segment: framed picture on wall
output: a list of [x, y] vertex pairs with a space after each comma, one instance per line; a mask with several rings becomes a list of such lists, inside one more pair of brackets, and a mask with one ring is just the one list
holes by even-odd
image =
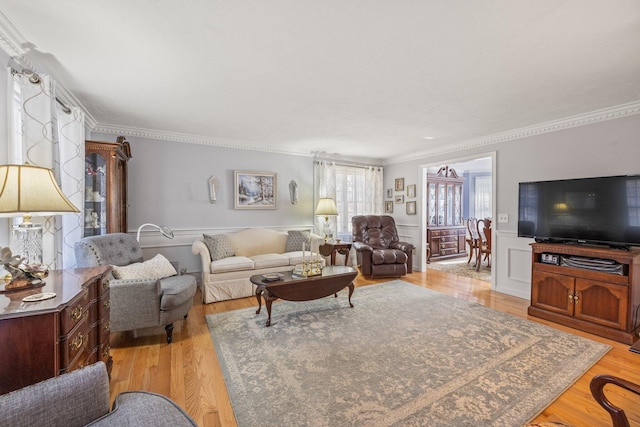
[[276, 173], [268, 172], [240, 171], [234, 171], [234, 209], [275, 209], [277, 200], [277, 178]]
[[393, 201], [386, 201], [385, 204], [385, 213], [393, 213]]
[[404, 196], [402, 195], [396, 195], [395, 198], [395, 202], [396, 204], [400, 204], [404, 203]]
[[398, 191], [404, 191], [404, 178], [396, 178], [395, 181], [395, 190]]
[[386, 198], [390, 199], [393, 198], [393, 189], [387, 189], [386, 192]]
[[409, 215], [416, 215], [416, 201], [406, 202], [406, 214]]
[[416, 185], [414, 184], [410, 185], [407, 185], [407, 196], [408, 198], [412, 198], [416, 197]]

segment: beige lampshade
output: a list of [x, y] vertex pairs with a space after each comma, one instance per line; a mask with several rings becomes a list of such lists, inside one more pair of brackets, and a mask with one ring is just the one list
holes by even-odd
[[326, 216], [338, 215], [336, 204], [334, 199], [330, 198], [322, 198], [318, 200], [318, 204], [315, 211], [315, 215], [328, 217]]
[[78, 213], [79, 209], [74, 206], [62, 192], [55, 180], [52, 170], [29, 165], [0, 165], [0, 217], [12, 217], [22, 214], [27, 215], [36, 214], [40, 216], [47, 216], [73, 212]]

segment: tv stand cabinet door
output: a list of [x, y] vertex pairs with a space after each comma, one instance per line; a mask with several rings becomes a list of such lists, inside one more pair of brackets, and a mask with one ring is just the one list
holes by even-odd
[[578, 278], [576, 280], [576, 294], [578, 297], [575, 308], [575, 317], [587, 321], [622, 330], [627, 330], [628, 291], [628, 287], [626, 286]]
[[568, 316], [574, 316], [574, 294], [575, 280], [573, 277], [541, 271], [533, 271], [532, 278], [532, 298], [531, 305], [540, 309]]

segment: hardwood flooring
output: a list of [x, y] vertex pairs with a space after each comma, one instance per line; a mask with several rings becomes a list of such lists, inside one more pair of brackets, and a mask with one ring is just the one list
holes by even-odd
[[[167, 345], [161, 328], [155, 336], [133, 338], [130, 333], [113, 333], [110, 338], [114, 363], [111, 378], [111, 399], [124, 390], [147, 390], [168, 396], [188, 412], [201, 427], [218, 426], [226, 427], [237, 426], [204, 315], [255, 306], [257, 301], [253, 297], [210, 304], [201, 304], [201, 296], [199, 292], [195, 296], [194, 305], [186, 322], [179, 322], [174, 330], [174, 343]], [[479, 303], [491, 308], [552, 326], [556, 328], [611, 345], [612, 349], [582, 377], [544, 410], [534, 421], [559, 421], [576, 426], [609, 427], [611, 423], [609, 416], [593, 399], [589, 390], [589, 382], [594, 375], [604, 373], [619, 376], [640, 385], [640, 355], [628, 351], [629, 346], [539, 319], [527, 316], [528, 300], [518, 298], [492, 291], [488, 283], [434, 270], [406, 275], [402, 280], [463, 299]], [[640, 425], [640, 407], [637, 395], [607, 385], [606, 392], [613, 403], [625, 408], [632, 425]], [[369, 280], [358, 275], [355, 286], [363, 286], [388, 280]]]

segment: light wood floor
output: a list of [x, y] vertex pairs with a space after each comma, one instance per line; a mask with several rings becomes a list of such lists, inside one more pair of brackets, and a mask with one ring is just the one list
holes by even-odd
[[[254, 297], [203, 305], [198, 291], [188, 319], [181, 325], [176, 324], [173, 344], [167, 345], [163, 335], [133, 338], [129, 333], [113, 333], [110, 338], [114, 362], [111, 378], [111, 390], [112, 400], [118, 393], [128, 390], [147, 390], [168, 396], [187, 411], [200, 426], [236, 426], [235, 420], [204, 315], [257, 305]], [[629, 352], [626, 345], [527, 316], [528, 300], [522, 299], [491, 291], [488, 283], [433, 270], [429, 270], [402, 277], [405, 281], [470, 301], [478, 302], [488, 307], [539, 322], [611, 345], [613, 349], [571, 387], [541, 413], [534, 421], [561, 421], [575, 426], [604, 427], [612, 425], [608, 415], [593, 399], [589, 390], [589, 382], [594, 375], [604, 373], [615, 375], [640, 384], [640, 355]], [[632, 425], [640, 425], [640, 407], [637, 396], [614, 388], [607, 390], [611, 401], [625, 408]], [[360, 276], [355, 280], [358, 287], [387, 280], [367, 280]]]

